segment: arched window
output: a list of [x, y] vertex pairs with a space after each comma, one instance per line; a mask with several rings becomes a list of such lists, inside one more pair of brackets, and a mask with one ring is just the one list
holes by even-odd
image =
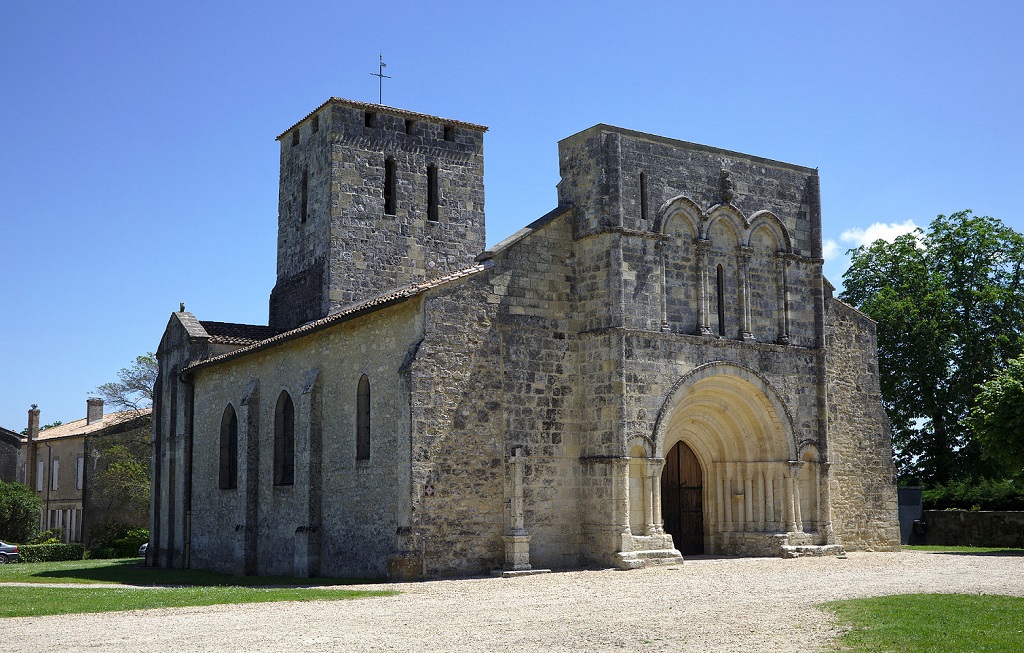
[[647, 220], [648, 215], [647, 194], [647, 189], [645, 173], [640, 171], [639, 178], [639, 184], [641, 215], [641, 220]]
[[357, 397], [357, 421], [356, 448], [357, 460], [365, 460], [370, 458], [370, 385], [367, 376], [363, 375], [358, 382]]
[[295, 428], [293, 403], [287, 392], [283, 391], [278, 400], [275, 415], [274, 438], [274, 485], [290, 485], [294, 483], [294, 434]]
[[720, 263], [717, 267], [717, 299], [719, 335], [724, 337], [726, 335], [725, 312], [725, 276], [723, 267]]
[[220, 446], [219, 485], [220, 489], [237, 489], [238, 430], [237, 416], [230, 403], [226, 408], [222, 417], [220, 432]]

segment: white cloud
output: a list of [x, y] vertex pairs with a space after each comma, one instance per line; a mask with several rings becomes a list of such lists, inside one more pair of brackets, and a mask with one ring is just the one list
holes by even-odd
[[901, 223], [874, 223], [865, 229], [859, 228], [854, 228], [846, 230], [841, 233], [840, 239], [855, 246], [867, 246], [880, 239], [891, 243], [898, 236], [909, 233], [919, 227], [911, 220], [907, 220]]
[[824, 259], [829, 260], [833, 259], [839, 252], [839, 247], [836, 241], [831, 239], [828, 239], [823, 242], [822, 253]]

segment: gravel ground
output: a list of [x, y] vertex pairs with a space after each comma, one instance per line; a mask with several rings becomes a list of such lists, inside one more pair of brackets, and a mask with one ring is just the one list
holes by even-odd
[[66, 651], [394, 651], [639, 651], [800, 653], [824, 650], [839, 630], [833, 620], [814, 605], [833, 599], [914, 592], [988, 593], [1024, 596], [1024, 556], [905, 553], [850, 553], [848, 558], [756, 559], [695, 558], [679, 566], [625, 572], [606, 570], [564, 572], [510, 579], [482, 578], [379, 586], [402, 591], [399, 596], [348, 601], [299, 602], [148, 610], [117, 613], [6, 619], [0, 625], [0, 650], [9, 652]]

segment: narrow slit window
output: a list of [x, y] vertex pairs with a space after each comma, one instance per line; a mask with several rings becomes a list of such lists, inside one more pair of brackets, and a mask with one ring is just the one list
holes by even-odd
[[371, 128], [375, 126], [376, 120], [376, 113], [369, 111], [364, 112], [364, 123], [365, 127]]
[[395, 169], [395, 163], [393, 159], [387, 158], [385, 162], [384, 195], [384, 213], [388, 215], [395, 215], [396, 208]]
[[222, 417], [220, 436], [220, 450], [219, 485], [220, 489], [237, 489], [238, 427], [237, 416], [232, 406], [228, 405]]
[[454, 141], [454, 137], [455, 133], [454, 127], [450, 126], [445, 126], [443, 132], [445, 141]]
[[413, 135], [415, 126], [415, 121], [410, 119], [405, 119], [405, 131], [407, 135]]
[[439, 221], [438, 206], [438, 192], [437, 169], [434, 165], [427, 166], [427, 200], [428, 208], [427, 215], [429, 221]]
[[647, 193], [646, 180], [644, 172], [640, 172], [639, 178], [640, 192], [640, 207], [641, 219], [646, 220], [648, 216]]
[[274, 447], [274, 485], [294, 485], [294, 431], [295, 427], [294, 418], [294, 405], [287, 392], [282, 392], [278, 400], [275, 412]]
[[720, 263], [717, 267], [717, 297], [718, 319], [718, 327], [719, 335], [724, 337], [726, 335], [725, 314], [725, 275], [723, 266]]
[[302, 223], [305, 223], [307, 219], [308, 207], [308, 168], [304, 168], [302, 176], [301, 185], [300, 212], [300, 219]]
[[319, 115], [313, 115], [311, 121], [311, 129], [312, 133], [317, 133], [319, 130]]
[[356, 454], [357, 460], [366, 460], [370, 458], [370, 385], [366, 375], [362, 375], [358, 382], [357, 395], [357, 413]]
[[298, 127], [292, 131], [291, 136], [291, 144], [293, 147], [299, 145], [300, 139], [300, 133]]

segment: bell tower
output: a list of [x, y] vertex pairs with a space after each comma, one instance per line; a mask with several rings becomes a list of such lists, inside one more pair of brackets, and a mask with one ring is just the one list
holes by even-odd
[[277, 138], [281, 146], [278, 233], [277, 281], [270, 297], [269, 325], [288, 330], [398, 287], [442, 276], [470, 265], [485, 246], [483, 170], [483, 126], [406, 111], [381, 105], [331, 98]]

